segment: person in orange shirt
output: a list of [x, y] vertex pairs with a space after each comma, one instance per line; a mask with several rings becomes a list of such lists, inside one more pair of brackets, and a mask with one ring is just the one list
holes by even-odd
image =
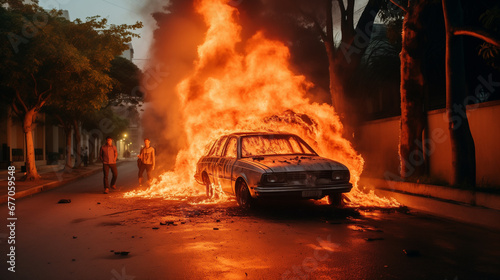
[[104, 185], [104, 192], [105, 194], [109, 193], [109, 184], [108, 179], [109, 169], [111, 169], [113, 175], [111, 181], [111, 188], [116, 190], [116, 182], [118, 173], [116, 164], [117, 156], [118, 155], [116, 146], [114, 146], [112, 142], [113, 140], [109, 135], [106, 139], [106, 145], [101, 146], [100, 150], [99, 157], [103, 164], [103, 169], [104, 179], [103, 177]]
[[155, 167], [155, 150], [154, 148], [150, 146], [150, 142], [149, 138], [145, 138], [144, 141], [145, 146], [141, 149], [140, 153], [138, 156], [140, 160], [138, 177], [139, 181], [139, 185], [142, 186], [142, 176], [145, 170], [146, 170], [148, 181], [149, 184], [151, 182], [152, 176], [151, 174]]

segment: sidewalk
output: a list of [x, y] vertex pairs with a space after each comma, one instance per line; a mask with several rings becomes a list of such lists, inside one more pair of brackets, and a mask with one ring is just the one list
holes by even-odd
[[[28, 181], [21, 181], [19, 180], [25, 174], [19, 170], [16, 170], [15, 175], [16, 179], [15, 184], [15, 191], [16, 193], [14, 197], [16, 200], [28, 196], [44, 191], [50, 190], [58, 187], [97, 173], [102, 172], [102, 164], [98, 163], [94, 163], [86, 167], [81, 167], [76, 169], [72, 169], [68, 172], [63, 172], [64, 165], [50, 165], [37, 169], [41, 177], [41, 179], [36, 182]], [[0, 173], [0, 204], [6, 203], [8, 200], [8, 171], [3, 169]], [[118, 161], [118, 165], [122, 164], [122, 163], [131, 161], [136, 159], [123, 159]]]
[[360, 185], [370, 189], [374, 189], [376, 194], [382, 197], [392, 197], [407, 207], [436, 216], [483, 227], [495, 230], [500, 230], [500, 195], [493, 193], [477, 192], [470, 190], [464, 190], [447, 187], [404, 182], [390, 181], [381, 179], [369, 178], [361, 178]]

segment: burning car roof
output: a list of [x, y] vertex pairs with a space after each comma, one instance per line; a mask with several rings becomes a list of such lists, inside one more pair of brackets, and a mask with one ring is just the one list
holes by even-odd
[[267, 135], [283, 135], [298, 136], [296, 135], [291, 133], [283, 132], [235, 132], [237, 133], [233, 133], [225, 135], [226, 136], [250, 136]]

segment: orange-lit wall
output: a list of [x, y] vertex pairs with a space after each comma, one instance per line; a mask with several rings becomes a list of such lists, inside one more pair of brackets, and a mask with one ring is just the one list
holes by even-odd
[[[500, 101], [493, 101], [474, 106], [468, 106], [468, 116], [472, 134], [474, 138], [476, 150], [477, 178], [478, 186], [491, 186], [500, 187]], [[400, 117], [371, 121], [364, 124], [360, 129], [357, 136], [357, 147], [365, 160], [365, 176], [384, 178], [389, 178], [398, 173], [399, 162], [398, 155], [399, 127]], [[429, 136], [425, 138], [431, 147], [429, 151], [430, 157], [430, 173], [435, 181], [445, 183], [450, 182], [451, 170], [451, 151], [446, 114], [444, 109], [429, 111]]]

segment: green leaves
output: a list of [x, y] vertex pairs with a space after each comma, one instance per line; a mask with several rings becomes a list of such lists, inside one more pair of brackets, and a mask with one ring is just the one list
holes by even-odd
[[78, 20], [71, 22], [62, 17], [60, 11], [54, 10], [47, 12], [36, 5], [23, 5], [21, 1], [1, 1], [10, 5], [0, 7], [0, 36], [5, 39], [0, 41], [0, 72], [2, 85], [18, 91], [28, 108], [39, 105], [41, 101], [39, 93], [49, 89], [54, 92], [48, 101], [51, 106], [56, 106], [63, 110], [85, 112], [93, 110], [97, 110], [107, 102], [107, 95], [113, 90], [113, 80], [108, 74], [111, 67], [111, 61], [129, 47], [127, 43], [134, 37], [139, 37], [132, 31], [143, 26], [140, 22], [133, 25], [108, 25], [107, 20], [99, 16], [89, 17], [85, 22]]

